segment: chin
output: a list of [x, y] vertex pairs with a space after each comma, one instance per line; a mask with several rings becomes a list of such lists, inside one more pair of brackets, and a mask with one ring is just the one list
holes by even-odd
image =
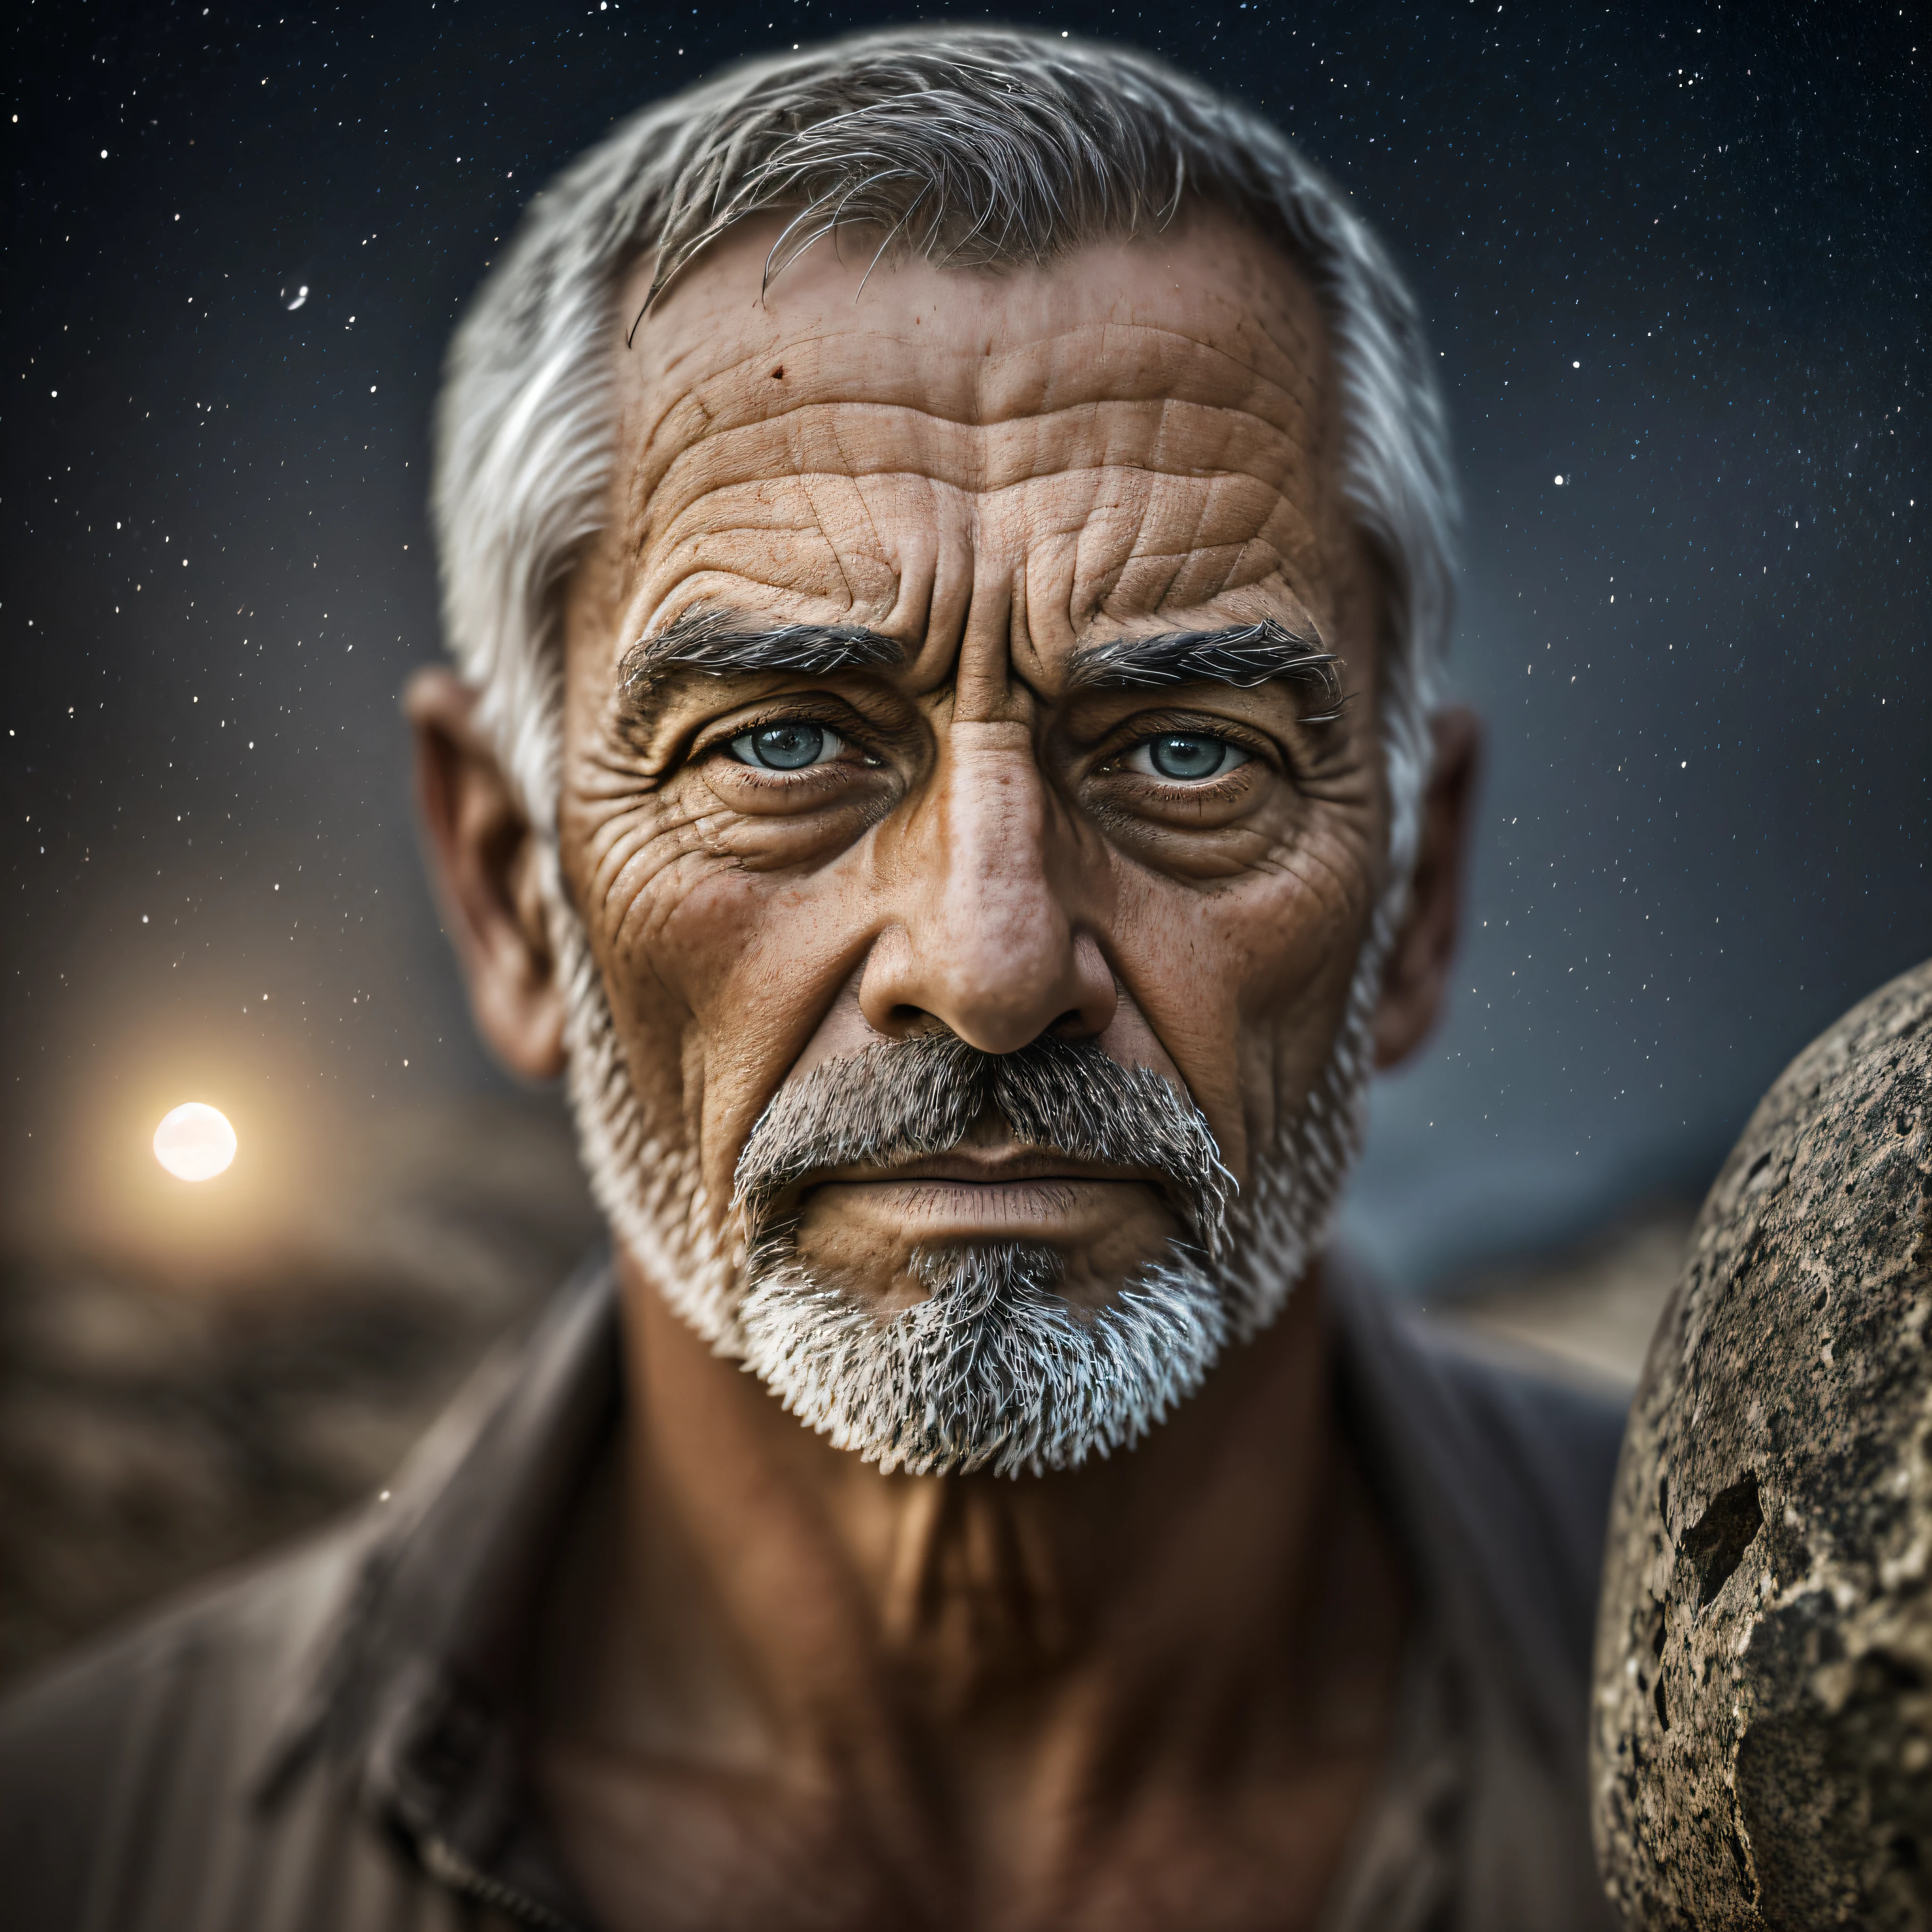
[[901, 1307], [804, 1264], [786, 1230], [753, 1254], [737, 1315], [746, 1364], [804, 1424], [884, 1470], [928, 1475], [981, 1471], [1015, 1477], [1074, 1468], [1092, 1456], [1130, 1448], [1202, 1385], [1229, 1335], [1222, 1292], [1200, 1256], [1177, 1241], [1160, 1260], [1136, 1271], [1098, 1306], [1076, 1301], [1064, 1292], [1067, 1270], [1058, 1250], [1039, 1241], [980, 1241], [916, 1248], [908, 1270], [924, 1294]]

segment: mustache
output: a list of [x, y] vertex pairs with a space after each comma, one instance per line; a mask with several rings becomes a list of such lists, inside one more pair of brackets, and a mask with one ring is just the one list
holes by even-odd
[[1184, 1214], [1193, 1240], [1214, 1259], [1226, 1248], [1228, 1212], [1238, 1188], [1201, 1111], [1152, 1069], [1122, 1066], [1093, 1041], [1045, 1036], [1008, 1054], [988, 1054], [951, 1035], [928, 1035], [878, 1043], [824, 1064], [780, 1089], [756, 1123], [736, 1167], [733, 1204], [742, 1214], [750, 1248], [768, 1235], [779, 1197], [813, 1173], [859, 1163], [886, 1166], [953, 1151], [990, 1108], [1003, 1118], [1018, 1145], [1162, 1175]]

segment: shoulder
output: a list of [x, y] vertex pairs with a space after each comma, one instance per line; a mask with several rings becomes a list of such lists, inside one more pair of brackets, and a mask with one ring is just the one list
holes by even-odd
[[1490, 1446], [1516, 1485], [1540, 1510], [1586, 1530], [1592, 1564], [1598, 1558], [1629, 1405], [1629, 1391], [1574, 1374], [1531, 1354], [1417, 1316], [1402, 1318], [1419, 1352], [1430, 1361], [1446, 1394], [1474, 1435]]
[[1448, 1328], [1384, 1295], [1347, 1256], [1330, 1256], [1321, 1279], [1335, 1335], [1339, 1394], [1348, 1426], [1412, 1565], [1420, 1634], [1444, 1670], [1460, 1768], [1456, 1924], [1489, 1927], [1599, 1926], [1604, 1924], [1589, 1831], [1587, 1760], [1589, 1669], [1598, 1586], [1612, 1485], [1627, 1403], [1616, 1391], [1570, 1379], [1555, 1366]]
[[1344, 1263], [1331, 1275], [1346, 1396], [1358, 1431], [1414, 1546], [1436, 1573], [1474, 1574], [1518, 1639], [1534, 1633], [1552, 1666], [1580, 1682], [1587, 1672], [1610, 1498], [1628, 1400], [1620, 1391], [1571, 1377], [1540, 1359], [1449, 1328], [1390, 1300]]
[[124, 1922], [104, 1890], [118, 1869], [142, 1864], [159, 1837], [181, 1846], [217, 1836], [247, 1802], [307, 1680], [304, 1667], [318, 1634], [352, 1585], [362, 1538], [352, 1524], [184, 1600], [67, 1660], [0, 1705], [0, 1890], [8, 1899], [8, 1924], [28, 1929]]
[[1528, 1353], [1406, 1312], [1396, 1316], [1440, 1393], [1438, 1450], [1454, 1457], [1454, 1480], [1487, 1520], [1516, 1582], [1535, 1576], [1573, 1668], [1587, 1671], [1614, 1476], [1628, 1406], [1628, 1395], [1571, 1376]]

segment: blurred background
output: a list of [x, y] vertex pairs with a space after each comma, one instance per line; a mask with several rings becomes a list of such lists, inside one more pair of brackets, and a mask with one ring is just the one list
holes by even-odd
[[[0, 985], [0, 1678], [148, 1598], [366, 1494], [484, 1348], [596, 1238], [556, 1096], [517, 1090], [477, 1048], [417, 862], [398, 689], [439, 644], [425, 511], [428, 416], [449, 327], [546, 176], [630, 110], [732, 58], [890, 18], [987, 18], [983, 8], [443, 0], [293, 10], [92, 2], [15, 14], [6, 78], [0, 785], [8, 906]], [[1080, 4], [1021, 17], [1161, 51], [1273, 115], [1349, 192], [1414, 280], [1454, 410], [1469, 526], [1455, 676], [1492, 728], [1464, 972], [1450, 1020], [1415, 1066], [1381, 1086], [1348, 1231], [1402, 1291], [1612, 1375], [1633, 1372], [1697, 1199], [1762, 1088], [1812, 1034], [1932, 946], [1932, 658], [1928, 647], [1928, 64], [1925, 16], [1892, 5], [1228, 4], [1140, 9]], [[219, 1106], [237, 1130], [233, 1166], [197, 1187], [163, 1174], [149, 1144], [160, 1115], [188, 1100]]]

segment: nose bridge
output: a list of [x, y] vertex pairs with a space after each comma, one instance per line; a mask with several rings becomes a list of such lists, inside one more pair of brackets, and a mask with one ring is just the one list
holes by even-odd
[[1082, 1034], [1100, 1032], [1113, 1015], [1114, 981], [1082, 915], [1090, 911], [1078, 833], [1050, 791], [1024, 724], [956, 722], [947, 734], [926, 794], [911, 814], [898, 848], [892, 939], [878, 949], [860, 992], [868, 1019], [883, 1031], [904, 1031], [916, 1012], [928, 1016], [985, 1052], [1012, 1052], [1061, 1021]]

